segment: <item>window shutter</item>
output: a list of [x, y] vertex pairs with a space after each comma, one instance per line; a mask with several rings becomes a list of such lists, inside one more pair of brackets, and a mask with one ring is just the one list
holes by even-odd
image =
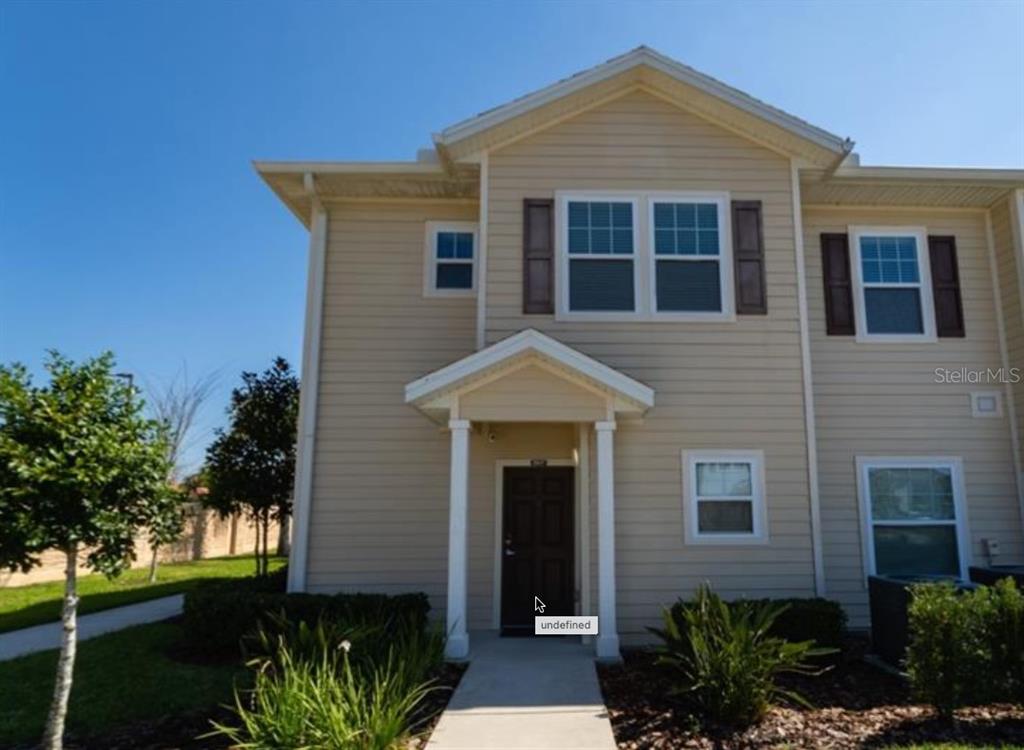
[[965, 332], [955, 240], [954, 236], [929, 236], [928, 240], [936, 324], [936, 332], [939, 337], [965, 337]]
[[760, 201], [733, 201], [731, 205], [735, 275], [736, 310], [737, 314], [767, 314], [764, 250], [762, 222], [762, 205]]
[[849, 243], [847, 234], [833, 234], [823, 233], [821, 237], [822, 257], [827, 335], [854, 335], [856, 331], [853, 309], [852, 282], [850, 268]]
[[524, 199], [523, 216], [523, 313], [528, 314], [550, 314], [554, 312], [554, 230], [553, 225], [554, 203], [552, 199], [529, 199]]

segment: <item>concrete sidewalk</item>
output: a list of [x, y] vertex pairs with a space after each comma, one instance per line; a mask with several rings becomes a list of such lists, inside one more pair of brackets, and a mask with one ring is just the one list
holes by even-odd
[[[80, 642], [102, 634], [119, 630], [135, 625], [153, 622], [174, 617], [182, 612], [183, 596], [180, 594], [85, 615], [78, 617], [78, 638]], [[0, 634], [0, 661], [40, 651], [59, 648], [61, 636], [61, 622], [55, 622]]]
[[581, 750], [615, 750], [616, 746], [597, 678], [592, 647], [584, 647], [575, 637], [499, 638], [495, 633], [472, 633], [471, 638], [471, 663], [428, 743], [428, 750]]

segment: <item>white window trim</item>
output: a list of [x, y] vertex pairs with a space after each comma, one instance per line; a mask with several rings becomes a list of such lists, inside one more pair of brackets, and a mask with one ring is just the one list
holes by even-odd
[[[937, 341], [927, 231], [926, 227], [916, 226], [848, 226], [848, 232], [851, 244], [851, 268], [854, 285], [854, 307], [856, 323], [856, 341], [864, 343], [933, 343]], [[878, 286], [893, 287], [920, 288], [921, 315], [924, 331], [920, 334], [873, 334], [868, 332], [866, 314], [865, 283], [863, 279], [860, 240], [862, 236], [894, 237], [914, 237], [916, 242], [920, 280], [919, 284], [878, 284]]]
[[[479, 225], [474, 222], [444, 221], [427, 221], [425, 228], [424, 251], [424, 282], [423, 293], [424, 297], [470, 298], [476, 296], [478, 284], [479, 236]], [[443, 232], [472, 233], [473, 237], [473, 258], [469, 260], [444, 260], [445, 263], [459, 263], [472, 265], [472, 285], [470, 289], [440, 289], [436, 287], [436, 270], [438, 263], [436, 252], [437, 235]]]
[[[641, 273], [640, 225], [641, 219], [640, 194], [631, 192], [616, 193], [587, 191], [574, 191], [570, 193], [556, 193], [556, 256], [557, 260], [556, 281], [556, 320], [612, 321], [635, 320], [639, 318], [644, 304], [644, 297], [641, 287]], [[569, 302], [568, 204], [572, 201], [591, 202], [624, 202], [632, 205], [633, 223], [633, 252], [627, 255], [621, 253], [573, 257], [578, 260], [631, 260], [633, 267], [634, 311], [569, 311]]]
[[876, 573], [873, 532], [874, 521], [871, 509], [869, 470], [877, 468], [944, 468], [950, 470], [953, 490], [955, 519], [951, 522], [935, 521], [887, 521], [879, 522], [885, 525], [927, 526], [940, 525], [954, 525], [956, 529], [958, 554], [960, 565], [960, 579], [968, 580], [968, 569], [971, 564], [969, 530], [967, 520], [962, 458], [946, 456], [890, 457], [857, 456], [856, 461], [856, 471], [861, 520], [862, 555], [865, 579]]
[[[763, 450], [682, 450], [681, 455], [683, 508], [684, 514], [684, 542], [689, 545], [766, 545], [769, 540], [764, 454]], [[753, 532], [748, 534], [699, 533], [696, 489], [696, 465], [700, 462], [721, 462], [726, 463], [745, 462], [750, 463], [753, 495], [752, 520]]]
[[[647, 221], [648, 225], [647, 244], [648, 268], [650, 283], [650, 314], [654, 320], [680, 321], [730, 321], [735, 320], [732, 246], [731, 231], [731, 202], [728, 193], [717, 192], [707, 193], [684, 192], [680, 193], [650, 193], [647, 197]], [[655, 235], [654, 206], [659, 203], [714, 203], [718, 210], [718, 225], [719, 252], [717, 256], [664, 255], [659, 257], [655, 252]], [[656, 269], [657, 262], [661, 260], [675, 262], [686, 262], [716, 260], [720, 265], [720, 289], [721, 311], [696, 312], [658, 311], [657, 304]]]
[[[556, 256], [555, 319], [560, 321], [623, 322], [684, 322], [688, 321], [731, 322], [735, 319], [730, 193], [726, 191], [681, 192], [677, 191], [637, 190], [618, 191], [568, 190], [555, 192], [555, 252]], [[653, 207], [654, 202], [693, 202], [718, 204], [720, 252], [718, 258], [723, 267], [720, 276], [722, 287], [722, 312], [656, 312]], [[569, 201], [587, 201], [628, 202], [632, 204], [634, 217], [633, 236], [634, 251], [631, 256], [634, 264], [634, 311], [570, 311], [569, 305], [568, 205]], [[595, 255], [596, 259], [626, 259], [627, 255]], [[712, 256], [702, 256], [706, 260]]]

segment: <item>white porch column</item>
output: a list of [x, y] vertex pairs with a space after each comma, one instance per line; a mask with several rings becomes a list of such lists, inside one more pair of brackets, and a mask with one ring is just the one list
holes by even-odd
[[447, 589], [447, 622], [448, 637], [445, 656], [449, 659], [465, 659], [469, 652], [469, 640], [467, 630], [467, 547], [468, 525], [468, 457], [470, 420], [452, 419], [449, 423], [451, 440], [448, 568]]
[[596, 654], [599, 659], [616, 660], [620, 658], [616, 616], [615, 541], [614, 496], [614, 461], [613, 440], [616, 423], [612, 421], [595, 422], [597, 448], [598, 552], [599, 633], [596, 643]]

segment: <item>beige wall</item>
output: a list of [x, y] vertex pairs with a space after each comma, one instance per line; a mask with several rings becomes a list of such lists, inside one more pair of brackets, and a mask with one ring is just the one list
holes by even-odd
[[[194, 507], [188, 513], [183, 535], [178, 542], [159, 548], [159, 558], [161, 562], [179, 562], [239, 554], [248, 554], [253, 551], [256, 538], [256, 527], [243, 517], [220, 518], [212, 511]], [[65, 571], [65, 557], [60, 551], [48, 551], [41, 556], [41, 564], [27, 573], [12, 573], [8, 571], [0, 571], [0, 587], [11, 587], [62, 579]], [[147, 567], [151, 560], [151, 551], [143, 535], [136, 539], [137, 558], [131, 563], [134, 568]], [[272, 524], [270, 531], [271, 549], [276, 549], [278, 534], [277, 524]], [[83, 563], [79, 569], [80, 575], [90, 573]]]
[[[1017, 214], [1012, 205], [1013, 196], [992, 206], [991, 217], [994, 249], [998, 274], [1000, 299], [1002, 307], [1009, 366], [1019, 368], [1024, 375], [1024, 301], [1022, 297], [1022, 275], [1024, 271], [1020, 266], [1024, 255], [1020, 246], [1024, 239], [1020, 234]], [[1024, 380], [1011, 384], [1018, 430], [1024, 425]], [[1024, 454], [1020, 459], [1024, 464]]]
[[403, 401], [405, 383], [474, 351], [476, 300], [423, 297], [424, 232], [426, 220], [475, 220], [477, 207], [435, 203], [354, 203], [333, 206], [329, 212], [320, 375], [307, 582], [310, 590], [425, 591], [435, 608], [443, 612], [447, 554], [449, 443], [447, 434]]
[[[861, 527], [854, 466], [855, 456], [958, 456], [963, 457], [972, 554], [976, 562], [983, 562], [981, 538], [998, 538], [1007, 561], [1020, 561], [1024, 554], [1012, 464], [1009, 419], [972, 418], [969, 392], [996, 389], [1000, 386], [936, 383], [935, 368], [997, 369], [1001, 363], [984, 212], [805, 210], [804, 215], [809, 311], [818, 444], [822, 519], [828, 596], [846, 605], [853, 625], [867, 624], [867, 597], [861, 551]], [[956, 236], [966, 331], [966, 338], [942, 338], [936, 343], [912, 344], [857, 343], [853, 337], [826, 336], [820, 234], [826, 232], [846, 232], [849, 225], [923, 225], [929, 234]]]
[[[656, 623], [660, 606], [690, 592], [706, 578], [727, 595], [811, 595], [813, 586], [789, 162], [769, 151], [644, 93], [632, 93], [489, 155], [487, 339], [490, 343], [528, 326], [536, 328], [653, 387], [657, 403], [642, 424], [620, 423], [616, 438], [617, 571], [620, 630], [626, 640], [644, 637], [644, 627]], [[549, 197], [565, 189], [729, 190], [733, 199], [763, 200], [769, 315], [739, 317], [736, 323], [561, 323], [546, 315], [522, 315], [522, 199]], [[688, 546], [683, 543], [680, 451], [685, 448], [765, 449], [770, 543], [764, 546]]]

